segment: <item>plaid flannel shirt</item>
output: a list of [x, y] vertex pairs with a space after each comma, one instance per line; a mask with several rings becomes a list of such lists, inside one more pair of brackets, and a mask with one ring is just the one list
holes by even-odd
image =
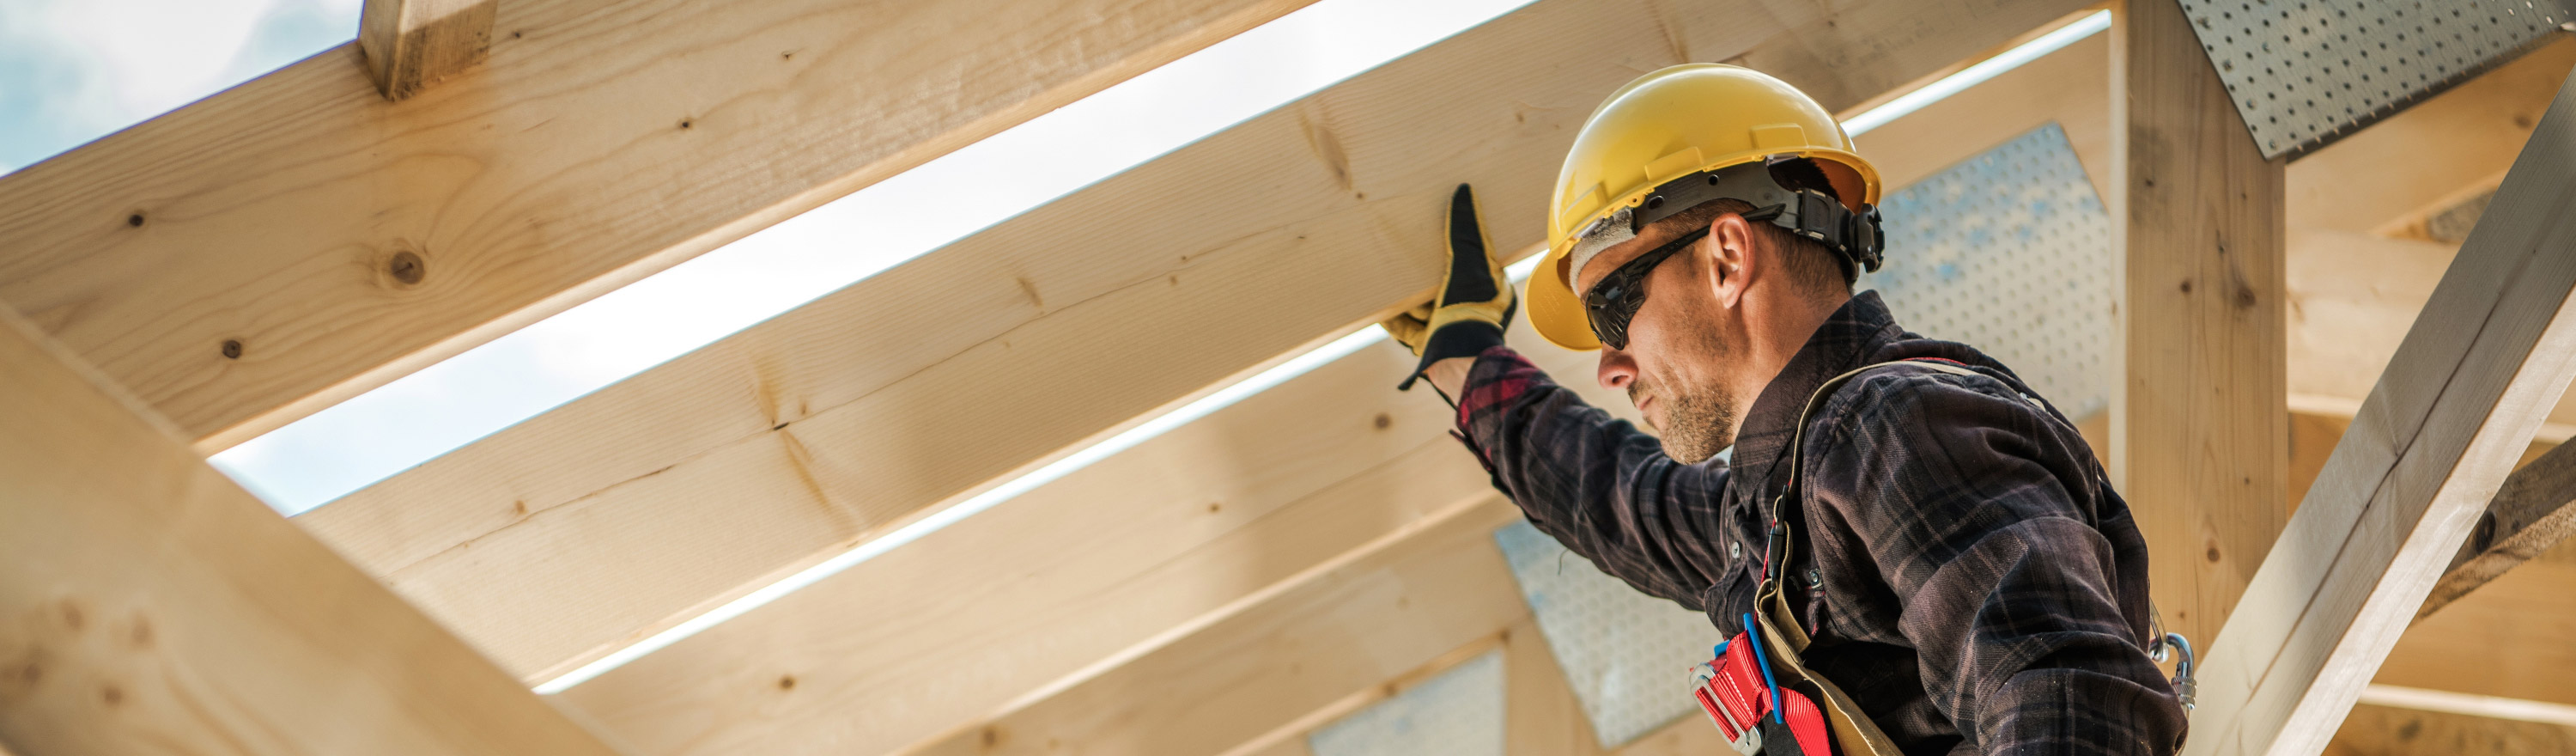
[[2168, 754], [2179, 748], [2186, 722], [2169, 684], [2141, 649], [2150, 629], [2146, 547], [2130, 514], [2070, 421], [2038, 401], [2008, 368], [1967, 345], [1924, 338], [1900, 329], [1875, 292], [1862, 292], [1830, 317], [1750, 406], [1729, 462], [1682, 465], [1663, 454], [1656, 439], [1584, 403], [1507, 347], [1490, 348], [1475, 361], [1459, 401], [1461, 436], [1535, 526], [1637, 589], [1706, 613], [1721, 632], [1732, 637], [1752, 607], [1764, 560], [1766, 507], [1787, 482], [1786, 447], [1809, 395], [1828, 378], [1867, 364], [1912, 358], [1939, 358], [1967, 365], [1985, 376], [1973, 378], [1902, 366], [1875, 368], [1845, 383], [1810, 419], [1800, 497], [1784, 515], [1800, 542], [1784, 560], [1784, 593], [1814, 639], [1806, 664], [1845, 690], [1906, 753]]

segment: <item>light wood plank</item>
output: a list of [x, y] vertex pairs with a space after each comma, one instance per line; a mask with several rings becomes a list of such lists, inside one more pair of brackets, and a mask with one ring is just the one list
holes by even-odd
[[[2541, 723], [2521, 722], [2456, 714], [2364, 705], [2356, 707], [2335, 735], [2335, 745], [2351, 756], [2410, 756], [2414, 754], [2485, 754], [2491, 756], [2576, 756], [2576, 728]], [[2336, 747], [2326, 752], [2337, 753]]]
[[1447, 408], [1423, 392], [1398, 394], [1385, 379], [1412, 364], [1412, 356], [1389, 344], [1359, 353], [1008, 502], [570, 690], [560, 697], [650, 753], [790, 753], [805, 744], [831, 743], [846, 753], [883, 753], [985, 714], [1056, 680], [1123, 656], [1375, 540], [1412, 528], [1447, 505], [1491, 496], [1482, 471], [1446, 434]]
[[0, 618], [0, 743], [45, 756], [192, 752], [256, 754], [610, 754], [614, 752], [445, 631], [199, 460], [169, 425], [65, 351], [43, 343], [32, 326], [0, 307], [0, 460]]
[[2576, 531], [2576, 445], [2563, 445], [2523, 465], [2508, 477], [2480, 516], [2468, 540], [2449, 565], [2414, 618], [2417, 623], [2474, 590], [2563, 543]]
[[[1255, 396], [600, 677], [560, 696], [648, 752], [779, 752], [806, 743], [832, 743], [850, 753], [881, 753], [993, 711], [1056, 680], [1126, 657], [1356, 548], [1414, 527], [1447, 504], [1491, 496], [1485, 474], [1447, 434], [1451, 410], [1425, 392], [1397, 393], [1387, 379], [1414, 364], [1412, 355], [1383, 342]], [[1581, 375], [1592, 357], [1546, 346], [1525, 323], [1516, 323], [1511, 338], [1544, 367], [1561, 375]], [[1585, 397], [1632, 418], [1624, 398], [1578, 383]]]
[[2198, 640], [2212, 637], [2289, 515], [2281, 503], [2286, 461], [2284, 162], [2263, 160], [2179, 6], [2170, 0], [2134, 0], [2115, 19], [2115, 80], [2126, 94], [2115, 99], [2114, 249], [2124, 250], [2124, 288], [2117, 311], [2126, 354], [2113, 395], [2111, 472], [2133, 509], [2151, 552], [2150, 583], [2165, 626]]
[[2576, 549], [2561, 546], [2502, 575], [2408, 627], [2372, 680], [2377, 683], [2576, 705], [2576, 646], [2567, 642], [2576, 636], [2576, 597]]
[[365, 0], [357, 43], [376, 89], [388, 100], [402, 100], [414, 94], [421, 88], [478, 64], [487, 57], [492, 40], [498, 0]]
[[2541, 410], [2559, 398], [2576, 369], [2576, 321], [2564, 307], [2576, 282], [2576, 224], [2568, 213], [2576, 201], [2566, 170], [2576, 163], [2576, 89], [2562, 88], [2478, 230], [2453, 262], [2308, 496], [2245, 593], [2245, 610], [2230, 617], [2203, 666], [2200, 716], [2186, 754], [2316, 753], [2351, 706], [2541, 422]]
[[2312, 153], [2302, 156], [2287, 169], [2292, 180], [2285, 211], [2290, 226], [2353, 232], [2383, 232], [2468, 190], [2491, 189], [2511, 164], [2572, 67], [2576, 69], [2576, 39], [2559, 39]]
[[[1097, 675], [1069, 683], [923, 747], [902, 750], [907, 754], [986, 754], [1215, 753], [1274, 732], [1304, 732], [1400, 691], [1446, 667], [1493, 649], [1505, 629], [1529, 616], [1491, 533], [1519, 515], [1508, 503], [1495, 496], [1454, 508], [1417, 533], [1372, 546], [1250, 606]], [[1329, 711], [1320, 722], [1302, 715]]]
[[1547, 642], [1533, 620], [1517, 624], [1503, 635], [1506, 690], [1506, 753], [1510, 756], [1592, 756], [1603, 752], [1590, 721]]
[[2089, 37], [1855, 137], [1859, 151], [1876, 165], [1886, 186], [1901, 188], [1991, 149], [2001, 142], [2052, 122], [2059, 123], [2100, 197], [2109, 198], [2111, 168], [2109, 71], [2111, 34]]
[[489, 61], [403, 102], [385, 102], [364, 71], [353, 43], [0, 178], [0, 296], [177, 422], [210, 453], [972, 142], [1304, 5], [1308, 0], [1071, 0], [1033, 4], [998, 0], [857, 4], [828, 0], [720, 4], [686, 0], [512, 0], [499, 4]]
[[[1985, 0], [1936, 8], [1895, 0], [1843, 0], [1829, 9], [1739, 1], [1668, 8], [1641, 0], [1545, 0], [1241, 125], [306, 515], [306, 525], [525, 676], [541, 679], [1090, 442], [1333, 331], [1368, 322], [1426, 293], [1439, 268], [1439, 212], [1455, 182], [1475, 183], [1498, 241], [1514, 249], [1538, 240], [1541, 198], [1572, 130], [1600, 97], [1639, 71], [1683, 59], [1727, 58], [1773, 38], [1850, 40], [1843, 68], [1776, 71], [1797, 83], [1854, 87], [1936, 67], [2078, 7], [2067, 0]], [[1672, 39], [1681, 47], [1633, 45], [1634, 39]]]

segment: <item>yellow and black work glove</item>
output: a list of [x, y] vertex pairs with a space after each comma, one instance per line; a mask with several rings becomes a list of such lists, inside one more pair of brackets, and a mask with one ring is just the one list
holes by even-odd
[[1442, 287], [1434, 302], [1423, 304], [1382, 322], [1383, 329], [1422, 359], [1398, 388], [1406, 391], [1435, 361], [1456, 357], [1474, 357], [1490, 347], [1504, 344], [1503, 332], [1518, 306], [1511, 285], [1482, 228], [1480, 213], [1469, 185], [1459, 184], [1450, 203], [1447, 246], [1449, 254]]

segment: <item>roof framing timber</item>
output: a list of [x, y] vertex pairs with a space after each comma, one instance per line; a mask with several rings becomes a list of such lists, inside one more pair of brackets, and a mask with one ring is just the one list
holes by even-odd
[[0, 308], [0, 461], [0, 618], [0, 741], [25, 753], [65, 756], [219, 750], [226, 753], [514, 754], [613, 754], [608, 747], [445, 631], [202, 462], [171, 427], [4, 308]]
[[2115, 16], [2113, 27], [2113, 129], [2112, 230], [2123, 267], [2116, 319], [2123, 349], [2112, 397], [2110, 472], [2130, 502], [2151, 553], [2149, 582], [2164, 625], [2197, 640], [2213, 636], [2289, 515], [2282, 493], [2287, 467], [2286, 318], [2285, 160], [2266, 160], [2229, 103], [2229, 95], [2175, 0], [2130, 0]]
[[362, 10], [358, 43], [375, 86], [387, 100], [403, 100], [421, 88], [484, 61], [491, 45], [498, 0], [366, 0]]
[[664, 0], [514, 0], [499, 4], [488, 61], [400, 103], [380, 98], [353, 43], [0, 178], [0, 297], [171, 418], [208, 453], [229, 446], [1291, 11], [1309, 0], [988, 0], [879, 4], [802, 0], [745, 4]]
[[1272, 596], [1126, 662], [924, 745], [898, 752], [914, 756], [1080, 753], [1216, 753], [1276, 731], [1298, 734], [1393, 694], [1384, 683], [1417, 670], [1421, 679], [1499, 645], [1503, 630], [1529, 616], [1492, 534], [1519, 513], [1498, 495], [1488, 495], [1434, 515], [1422, 528], [1336, 560]]
[[1448, 408], [1425, 392], [1395, 393], [1386, 379], [1414, 361], [1403, 349], [1384, 342], [1281, 385], [570, 689], [557, 698], [650, 753], [789, 753], [826, 744], [836, 753], [884, 754], [1001, 709], [1011, 702], [1108, 666], [1266, 595], [1347, 553], [1421, 527], [1436, 512], [1492, 496], [1482, 470], [1446, 436]]
[[2186, 754], [2315, 754], [2353, 703], [2541, 422], [2542, 413], [2576, 374], [2576, 316], [2564, 308], [2576, 283], [2576, 259], [2564, 253], [2576, 244], [2576, 183], [2567, 175], [2576, 155], [2576, 88], [2563, 86], [2487, 214], [2451, 265], [2381, 378], [2214, 644], [2201, 674], [2201, 726], [2185, 747]]
[[2418, 622], [2512, 569], [2541, 555], [2576, 534], [2576, 444], [2563, 444], [2517, 470], [2506, 479], [2471, 531], [2471, 536], [2438, 581], [2413, 619]]
[[[306, 525], [523, 675], [540, 680], [1114, 432], [1148, 414], [1425, 295], [1438, 272], [1436, 217], [1451, 185], [1472, 181], [1486, 200], [1496, 240], [1514, 248], [1539, 238], [1543, 187], [1581, 115], [1634, 72], [1685, 60], [1734, 59], [1764, 67], [1838, 105], [1857, 101], [2084, 8], [2074, 0], [1980, 0], [1934, 7], [1896, 0], [1843, 0], [1824, 7], [1737, 1], [1669, 7], [1646, 0], [1543, 0], [1086, 189], [305, 515]], [[634, 581], [638, 569], [668, 578]]]

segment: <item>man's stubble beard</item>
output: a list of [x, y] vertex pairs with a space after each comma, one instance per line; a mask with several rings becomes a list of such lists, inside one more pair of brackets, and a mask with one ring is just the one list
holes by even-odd
[[[1696, 464], [1707, 460], [1734, 443], [1734, 434], [1743, 404], [1725, 385], [1696, 386], [1660, 375], [1655, 394], [1663, 405], [1664, 415], [1659, 440], [1667, 455], [1678, 462]], [[1693, 340], [1699, 351], [1713, 361], [1735, 360], [1734, 349], [1709, 331], [1699, 331]], [[1637, 387], [1632, 385], [1631, 398], [1633, 403]]]

